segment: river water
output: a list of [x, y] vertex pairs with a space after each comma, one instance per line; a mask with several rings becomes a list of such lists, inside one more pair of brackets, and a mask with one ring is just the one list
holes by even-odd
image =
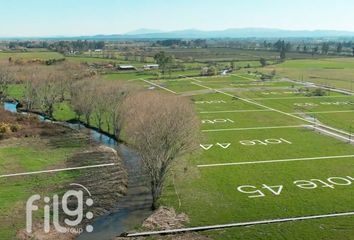
[[15, 113], [17, 112], [17, 107], [16, 109], [17, 103], [7, 102], [5, 102], [4, 105], [4, 109], [7, 111]]
[[[122, 233], [127, 232], [142, 224], [143, 221], [152, 213], [151, 208], [152, 200], [148, 185], [147, 179], [142, 172], [142, 167], [140, 164], [139, 157], [130, 149], [126, 146], [118, 143], [115, 139], [96, 130], [87, 128], [83, 125], [79, 123], [62, 123], [74, 129], [79, 129], [88, 132], [92, 139], [106, 146], [116, 149], [122, 158], [128, 174], [128, 194], [120, 199], [117, 204], [117, 208], [112, 213], [95, 218], [92, 224], [94, 230], [90, 233], [85, 232], [76, 239], [80, 240], [110, 240]], [[4, 102], [4, 109], [11, 112], [17, 112], [16, 103]], [[39, 120], [43, 121], [43, 117], [39, 116]]]

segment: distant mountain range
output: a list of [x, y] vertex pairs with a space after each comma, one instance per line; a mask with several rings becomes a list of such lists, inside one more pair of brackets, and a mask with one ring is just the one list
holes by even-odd
[[163, 31], [155, 29], [154, 29], [140, 28], [142, 29], [138, 29], [130, 32], [128, 32], [123, 35], [141, 35], [146, 34], [159, 33], [163, 33]]
[[[237, 29], [230, 29], [215, 31], [203, 31], [195, 29], [189, 29], [177, 31], [166, 32], [155, 30], [145, 29], [137, 30], [134, 35], [131, 33], [127, 34], [131, 37], [140, 38], [311, 38], [334, 37], [354, 37], [354, 32], [346, 31], [324, 30], [316, 30], [312, 31], [306, 30], [288, 30], [265, 28], [239, 28]], [[124, 35], [120, 35], [120, 37], [124, 37]]]
[[239, 28], [214, 31], [205, 31], [194, 29], [190, 29], [166, 32], [158, 30], [142, 28], [134, 31], [123, 34], [101, 35], [69, 37], [29, 37], [23, 38], [19, 37], [15, 38], [6, 38], [9, 39], [64, 39], [71, 40], [76, 39], [99, 40], [112, 40], [135, 39], [166, 39], [181, 38], [186, 39], [209, 38], [325, 38], [354, 37], [354, 32], [346, 31], [324, 30], [316, 30], [312, 31], [306, 30], [287, 30], [267, 28]]

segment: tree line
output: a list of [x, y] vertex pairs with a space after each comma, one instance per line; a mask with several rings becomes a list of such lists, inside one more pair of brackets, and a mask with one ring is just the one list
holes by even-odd
[[274, 49], [280, 53], [280, 59], [284, 59], [287, 52], [309, 53], [313, 55], [318, 54], [326, 55], [330, 54], [342, 54], [346, 48], [346, 52], [351, 51], [351, 53], [354, 57], [354, 42], [350, 41], [337, 42], [333, 41], [326, 41], [319, 43], [305, 43], [307, 42], [299, 43], [295, 43], [287, 42], [283, 40], [279, 40], [272, 44], [266, 41], [262, 42], [264, 47]]
[[156, 209], [163, 191], [170, 169], [175, 161], [181, 156], [189, 153], [197, 149], [199, 136], [199, 121], [191, 101], [185, 98], [159, 93], [160, 92], [147, 91], [135, 86], [123, 83], [105, 82], [101, 79], [79, 81], [73, 85], [71, 103], [73, 110], [77, 115], [77, 119], [82, 119], [88, 125], [95, 125], [99, 129], [112, 132], [117, 139], [123, 139], [136, 150], [140, 157], [142, 166], [149, 177], [149, 180], [152, 198], [152, 210]]
[[184, 40], [180, 39], [167, 39], [165, 40], [157, 40], [153, 45], [153, 47], [161, 46], [166, 47], [192, 47], [194, 48], [198, 47], [205, 48], [207, 47], [207, 40], [205, 39]]
[[152, 197], [152, 210], [157, 208], [171, 167], [176, 160], [198, 148], [199, 130], [199, 122], [192, 103], [189, 99], [178, 96], [165, 94], [157, 91], [148, 91], [137, 86], [121, 82], [106, 81], [101, 76], [93, 75], [82, 65], [67, 65], [63, 63], [54, 66], [39, 65], [35, 67], [21, 67], [14, 65], [7, 65], [7, 71], [0, 67], [0, 80], [5, 79], [13, 84], [24, 84], [24, 91], [23, 98], [20, 102], [27, 111], [40, 112], [50, 119], [54, 119], [54, 115], [59, 103], [68, 104], [75, 114], [77, 119], [89, 126], [94, 127], [114, 135], [118, 139], [123, 140], [135, 150], [141, 159], [140, 163], [147, 175]]
[[10, 41], [4, 45], [11, 49], [26, 48], [43, 48], [55, 51], [62, 53], [66, 53], [75, 51], [82, 52], [90, 50], [101, 49], [105, 48], [105, 42], [103, 41], [91, 41], [85, 40], [65, 41], [51, 41], [47, 40], [49, 41]]

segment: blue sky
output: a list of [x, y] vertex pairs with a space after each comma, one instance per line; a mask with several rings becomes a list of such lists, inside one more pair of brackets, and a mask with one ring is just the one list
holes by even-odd
[[1, 0], [0, 5], [0, 36], [50, 36], [67, 35], [71, 36], [84, 35], [123, 33], [141, 28], [148, 28], [166, 30], [196, 29], [207, 30], [218, 30], [230, 28], [259, 27], [290, 29], [306, 29], [310, 30], [319, 29], [354, 31], [354, 0], [298, 0], [294, 1], [274, 0], [173, 0]]

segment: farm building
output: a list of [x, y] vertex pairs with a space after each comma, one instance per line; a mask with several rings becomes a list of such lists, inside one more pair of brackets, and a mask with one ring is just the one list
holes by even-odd
[[146, 64], [148, 65], [144, 65], [144, 69], [146, 70], [159, 69], [159, 65], [157, 64]]
[[136, 70], [136, 68], [134, 66], [130, 65], [119, 65], [118, 68], [120, 70], [126, 71], [131, 70]]
[[228, 73], [233, 72], [229, 69], [224, 69], [226, 70], [222, 70], [220, 74], [223, 76], [226, 76]]

